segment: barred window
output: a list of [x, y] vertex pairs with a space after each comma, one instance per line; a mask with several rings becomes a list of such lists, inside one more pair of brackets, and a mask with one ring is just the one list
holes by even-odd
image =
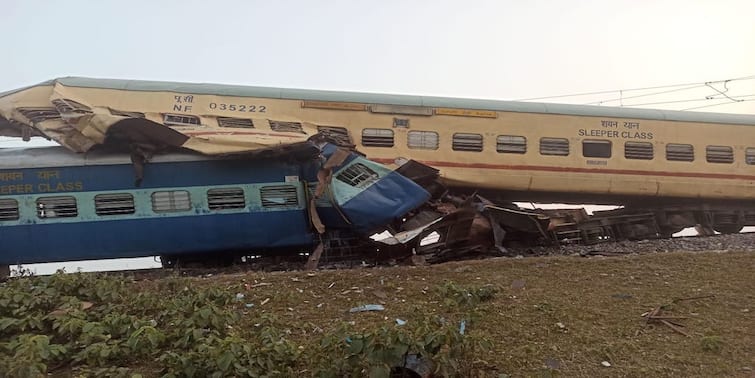
[[378, 180], [379, 176], [374, 170], [360, 163], [355, 163], [350, 166], [342, 170], [336, 177], [338, 180], [355, 187], [362, 188], [366, 187]]
[[135, 214], [135, 209], [134, 198], [132, 194], [128, 193], [114, 193], [110, 194], [104, 194], [96, 195], [94, 199], [95, 203], [95, 213], [100, 216], [113, 215], [118, 215]]
[[218, 127], [242, 128], [254, 128], [254, 125], [252, 119], [241, 118], [221, 117], [217, 117]]
[[706, 161], [710, 163], [733, 163], [734, 159], [733, 152], [733, 148], [729, 146], [716, 146], [710, 145], [706, 147]]
[[755, 147], [750, 147], [746, 149], [745, 154], [745, 158], [746, 164], [751, 165], [755, 165]]
[[387, 129], [366, 128], [362, 130], [362, 145], [368, 147], [394, 147], [394, 134], [393, 130]]
[[199, 126], [201, 123], [199, 117], [190, 115], [172, 114], [164, 114], [164, 124], [170, 126]]
[[296, 207], [299, 205], [297, 189], [294, 185], [275, 185], [273, 186], [267, 186], [260, 188], [260, 195], [262, 206], [265, 208], [287, 208]]
[[277, 121], [269, 120], [270, 127], [273, 131], [282, 132], [292, 132], [306, 134], [303, 129], [301, 122], [295, 122]]
[[207, 191], [208, 206], [210, 210], [218, 211], [219, 210], [234, 209], [245, 208], [246, 204], [244, 190], [241, 188], [220, 188], [216, 189], [211, 189]]
[[438, 149], [439, 145], [439, 136], [437, 132], [429, 131], [409, 131], [408, 134], [407, 144], [409, 148], [414, 149], [428, 149], [433, 150]]
[[452, 141], [452, 149], [456, 151], [466, 151], [479, 152], [483, 150], [483, 137], [481, 134], [469, 133], [454, 133]]
[[607, 140], [582, 140], [583, 157], [610, 158], [612, 154], [612, 143]]
[[18, 202], [14, 199], [0, 199], [0, 221], [19, 220], [19, 207]]
[[511, 153], [524, 154], [527, 150], [526, 137], [522, 136], [506, 135], [498, 135], [496, 142], [496, 146], [497, 152], [502, 153]]
[[666, 159], [669, 161], [687, 161], [689, 162], [694, 161], [694, 149], [692, 145], [688, 144], [675, 144], [671, 143], [666, 145]]
[[332, 126], [317, 126], [318, 131], [324, 135], [329, 138], [336, 144], [340, 146], [352, 147], [354, 146], [350, 136], [349, 132], [346, 128], [342, 127]]
[[545, 137], [540, 139], [540, 155], [550, 155], [565, 156], [569, 155], [569, 143], [568, 139], [562, 138], [555, 138]]
[[154, 212], [176, 212], [187, 211], [191, 209], [191, 201], [189, 192], [184, 190], [178, 190], [176, 191], [161, 191], [153, 192], [151, 196], [152, 204], [152, 208]]
[[36, 200], [37, 213], [39, 218], [45, 219], [50, 218], [73, 217], [77, 217], [78, 214], [76, 198], [72, 196], [52, 196], [48, 197], [41, 197]]
[[648, 142], [626, 142], [624, 146], [624, 155], [626, 159], [631, 159], [652, 160], [654, 156], [653, 144]]

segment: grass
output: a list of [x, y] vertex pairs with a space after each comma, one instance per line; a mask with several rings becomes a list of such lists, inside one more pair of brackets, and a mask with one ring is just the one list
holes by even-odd
[[[469, 361], [482, 376], [564, 376], [575, 377], [612, 376], [751, 376], [755, 367], [755, 279], [755, 255], [753, 251], [649, 254], [606, 258], [563, 256], [518, 259], [504, 258], [449, 263], [431, 266], [335, 270], [312, 272], [257, 272], [152, 280], [123, 280], [109, 284], [115, 291], [90, 294], [80, 300], [93, 301], [82, 313], [99, 314], [125, 306], [146, 319], [159, 315], [129, 305], [127, 297], [115, 292], [146, 294], [157, 301], [169, 302], [171, 293], [181, 293], [187, 287], [213, 293], [225, 293], [234, 298], [223, 306], [240, 319], [234, 322], [234, 335], [251, 339], [261, 320], [270, 314], [283, 326], [282, 333], [299, 350], [314, 350], [322, 338], [347, 324], [354, 330], [369, 332], [384, 327], [395, 328], [398, 319], [409, 327], [436, 315], [455, 322], [465, 318], [465, 334], [489, 339], [493, 347], [478, 352], [474, 361]], [[647, 323], [641, 314], [663, 304], [663, 315], [687, 317], [679, 320], [689, 338], [661, 324]], [[150, 357], [128, 356], [121, 364], [146, 377], [159, 375], [161, 363]], [[383, 304], [385, 311], [349, 313], [350, 308], [367, 304]], [[64, 362], [54, 375], [66, 375], [76, 371], [75, 364]], [[60, 288], [69, 282], [60, 278]], [[677, 299], [706, 296], [698, 299]]]
[[[335, 271], [259, 273], [196, 279], [197, 284], [223, 286], [228, 290], [244, 293], [246, 301], [256, 304], [252, 311], [273, 313], [288, 320], [293, 334], [305, 335], [315, 329], [327, 330], [344, 320], [365, 328], [394, 323], [397, 318], [410, 322], [415, 318], [444, 311], [437, 292], [430, 292], [449, 281], [498, 288], [498, 294], [480, 307], [482, 315], [469, 329], [487, 337], [493, 342], [493, 349], [478, 357], [491, 377], [502, 373], [514, 376], [749, 376], [755, 368], [755, 281], [755, 254], [749, 252], [725, 253], [708, 252], [640, 255], [612, 258], [544, 257], [521, 259], [498, 259], [452, 263], [426, 267], [402, 267]], [[689, 317], [680, 321], [691, 336], [686, 337], [662, 325], [647, 324], [640, 314], [663, 304], [665, 314]], [[383, 304], [386, 311], [350, 314], [349, 307], [370, 303]], [[547, 369], [545, 360], [558, 360], [558, 369]], [[715, 297], [673, 302], [677, 299], [704, 295]], [[601, 366], [607, 360], [612, 367]]]

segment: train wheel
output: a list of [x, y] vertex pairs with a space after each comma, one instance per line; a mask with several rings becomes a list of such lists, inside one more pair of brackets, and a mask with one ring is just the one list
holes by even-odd
[[721, 225], [714, 225], [714, 230], [720, 233], [725, 234], [731, 234], [738, 233], [742, 230], [744, 226], [743, 225], [731, 224], [723, 224]]

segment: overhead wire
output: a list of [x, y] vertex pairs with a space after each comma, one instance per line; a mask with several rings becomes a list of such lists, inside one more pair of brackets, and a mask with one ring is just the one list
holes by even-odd
[[[605, 100], [595, 101], [584, 103], [587, 105], [600, 105], [607, 103], [618, 101], [620, 107], [628, 107], [652, 105], [674, 104], [679, 103], [704, 101], [725, 98], [729, 101], [721, 103], [699, 106], [683, 109], [681, 110], [689, 110], [717, 106], [732, 103], [739, 103], [753, 101], [742, 99], [744, 97], [749, 97], [753, 95], [732, 96], [728, 94], [729, 90], [728, 83], [736, 81], [745, 81], [755, 79], [755, 75], [746, 76], [729, 79], [694, 83], [689, 83], [626, 89], [598, 91], [594, 92], [586, 92], [553, 96], [522, 99], [516, 101], [526, 101], [550, 99], [574, 97], [615, 93], [619, 92], [619, 97]], [[659, 101], [634, 104], [625, 104], [624, 101], [628, 99], [634, 99], [655, 96], [669, 93], [687, 91], [701, 88], [708, 87], [717, 93], [701, 98], [682, 100]], [[646, 93], [629, 96], [623, 96], [627, 92], [632, 92], [653, 90], [656, 89], [668, 89], [650, 93]], [[715, 87], [714, 84], [723, 84], [724, 90]]]
[[755, 79], [755, 75], [747, 76], [729, 79], [712, 81], [676, 84], [636, 88], [613, 90], [606, 90], [591, 92], [587, 92], [540, 97], [520, 99], [514, 101], [528, 101], [548, 99], [559, 98], [574, 97], [622, 92], [630, 92], [635, 91], [659, 89], [680, 87], [689, 86], [704, 86], [710, 83], [721, 83], [729, 81], [742, 81]]
[[[664, 85], [650, 87], [623, 89], [606, 91], [586, 92], [545, 97], [537, 97], [518, 100], [519, 101], [526, 101], [573, 97], [605, 94], [612, 93], [620, 93], [619, 97], [606, 100], [587, 102], [586, 105], [600, 105], [606, 103], [619, 101], [619, 106], [626, 107], [652, 105], [659, 105], [720, 99], [722, 95], [730, 100], [726, 102], [685, 109], [686, 110], [722, 105], [729, 103], [739, 103], [748, 101], [739, 98], [750, 96], [731, 96], [726, 93], [729, 91], [728, 83], [735, 81], [743, 81], [755, 79], [755, 75], [751, 75], [730, 79], [691, 83]], [[623, 100], [655, 96], [669, 93], [687, 91], [707, 87], [717, 92], [713, 95], [708, 95], [703, 98], [684, 100], [658, 101], [636, 104], [625, 104]], [[673, 89], [640, 94], [629, 96], [624, 96], [624, 92], [632, 92], [671, 88]], [[724, 90], [722, 91], [712, 85], [724, 83]]]

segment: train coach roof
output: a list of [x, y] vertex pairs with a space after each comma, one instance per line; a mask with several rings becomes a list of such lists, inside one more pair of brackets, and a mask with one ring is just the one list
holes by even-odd
[[[132, 164], [130, 155], [123, 153], [111, 153], [100, 151], [96, 151], [85, 153], [74, 153], [62, 146], [51, 146], [53, 147], [5, 148], [0, 149], [0, 169], [13, 169], [78, 166]], [[149, 162], [175, 162], [209, 160], [214, 158], [198, 154], [178, 152], [169, 154], [155, 155]]]
[[[533, 113], [563, 114], [568, 115], [661, 120], [750, 125], [755, 125], [755, 115], [700, 112], [580, 105], [511, 101], [471, 99], [438, 97], [316, 90], [196, 83], [188, 83], [153, 81], [65, 77], [37, 84], [50, 85], [55, 82], [65, 86], [137, 91], [163, 91], [168, 92], [282, 99], [328, 101], [417, 106], [458, 108]], [[17, 91], [1, 93], [0, 97]]]

